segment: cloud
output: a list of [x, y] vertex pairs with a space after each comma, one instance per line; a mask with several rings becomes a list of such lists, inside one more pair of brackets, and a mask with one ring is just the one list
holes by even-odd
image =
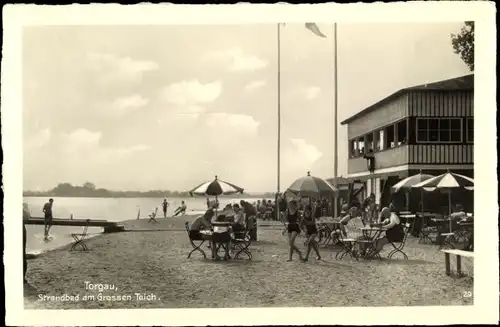
[[250, 92], [262, 87], [266, 85], [266, 81], [264, 80], [256, 80], [258, 81], [253, 81], [245, 85], [244, 89], [246, 92]]
[[305, 88], [304, 91], [306, 98], [310, 100], [314, 99], [318, 96], [321, 91], [321, 88], [317, 86], [312, 86]]
[[25, 147], [30, 150], [35, 149], [41, 148], [48, 144], [51, 139], [52, 134], [51, 133], [50, 129], [46, 128], [44, 129], [39, 131], [25, 141]]
[[102, 134], [99, 132], [93, 132], [83, 128], [81, 128], [65, 135], [68, 146], [71, 149], [92, 148], [99, 145], [101, 138]]
[[145, 60], [135, 60], [129, 57], [122, 57], [113, 54], [95, 53], [87, 53], [87, 61], [90, 69], [99, 75], [99, 82], [103, 84], [131, 82], [136, 83], [141, 81], [144, 73], [149, 71], [153, 71], [160, 68], [157, 62]]
[[215, 113], [207, 115], [206, 125], [210, 127], [219, 131], [223, 131], [224, 135], [226, 133], [251, 134], [256, 134], [259, 126], [260, 122], [256, 121], [252, 116], [240, 114], [220, 113]]
[[188, 81], [184, 80], [184, 81], [173, 83], [161, 89], [161, 97], [165, 102], [177, 105], [193, 105], [201, 103], [210, 103], [215, 101], [220, 95], [222, 91], [222, 84], [219, 80], [209, 83], [204, 84], [199, 82], [198, 80], [190, 80]]
[[262, 69], [268, 66], [268, 61], [251, 54], [247, 54], [243, 52], [241, 48], [230, 48], [232, 49], [214, 51], [208, 54], [207, 57], [210, 60], [218, 61], [224, 63], [229, 63], [229, 69], [232, 71], [253, 71], [257, 70]]
[[150, 149], [150, 145], [139, 144], [128, 146], [117, 146], [107, 147], [101, 145], [102, 133], [90, 131], [84, 128], [80, 128], [69, 133], [63, 134], [63, 143], [61, 144], [66, 154], [69, 161], [80, 161], [84, 156], [86, 164], [97, 163], [108, 163], [114, 160], [115, 161], [138, 152], [142, 152]]
[[132, 95], [128, 96], [125, 96], [117, 98], [112, 101], [98, 105], [100, 112], [106, 115], [120, 116], [127, 113], [131, 112], [145, 106], [149, 104], [150, 101], [140, 95]]
[[323, 155], [315, 145], [307, 143], [304, 139], [294, 138], [290, 138], [285, 146], [284, 157], [287, 167], [290, 171], [305, 170], [303, 173], [307, 172], [316, 161], [320, 159]]

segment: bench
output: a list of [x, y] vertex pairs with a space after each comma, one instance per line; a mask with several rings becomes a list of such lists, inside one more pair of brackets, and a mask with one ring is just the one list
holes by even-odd
[[445, 263], [446, 275], [449, 276], [451, 275], [450, 262], [450, 255], [455, 255], [456, 257], [457, 273], [458, 277], [462, 275], [461, 270], [461, 257], [465, 257], [474, 258], [474, 254], [473, 252], [454, 249], [444, 249], [446, 250], [441, 250], [445, 255]]

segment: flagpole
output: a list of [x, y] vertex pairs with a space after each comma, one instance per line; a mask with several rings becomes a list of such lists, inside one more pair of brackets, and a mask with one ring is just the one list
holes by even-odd
[[[281, 109], [280, 111], [281, 100], [280, 91], [281, 87], [280, 68], [281, 64], [280, 33], [280, 23], [278, 23], [277, 26], [277, 86], [278, 91], [277, 96], [277, 129], [278, 133], [277, 138], [277, 195], [280, 191], [280, 153], [281, 131]], [[280, 214], [278, 206], [279, 204], [276, 196], [276, 212], [277, 220], [280, 220]]]
[[[337, 23], [334, 23], [333, 28], [333, 37], [334, 67], [334, 99], [333, 103], [334, 119], [334, 144], [335, 148], [334, 157], [334, 185], [337, 189], [338, 165], [338, 109], [338, 99], [337, 62]], [[334, 202], [334, 217], [337, 217], [338, 213], [338, 191]]]

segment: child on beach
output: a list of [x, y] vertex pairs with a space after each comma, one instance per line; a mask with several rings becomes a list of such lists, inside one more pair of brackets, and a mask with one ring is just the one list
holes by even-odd
[[290, 246], [288, 262], [292, 261], [292, 257], [294, 251], [298, 253], [301, 260], [303, 259], [302, 254], [295, 244], [295, 240], [297, 236], [300, 232], [299, 219], [299, 214], [296, 200], [292, 200], [289, 204], [286, 212], [285, 213], [285, 218], [288, 223], [287, 229], [288, 229], [289, 246]]
[[316, 260], [321, 260], [321, 257], [319, 253], [318, 244], [316, 240], [316, 236], [318, 232], [317, 230], [315, 218], [313, 214], [311, 205], [306, 205], [303, 215], [303, 220], [305, 224], [307, 232], [307, 250], [305, 258], [303, 260], [304, 262], [308, 261], [308, 258], [312, 248], [317, 255]]

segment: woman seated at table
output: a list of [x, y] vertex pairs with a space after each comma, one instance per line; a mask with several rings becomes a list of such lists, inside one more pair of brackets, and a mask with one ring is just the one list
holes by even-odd
[[218, 243], [223, 245], [225, 249], [225, 254], [224, 259], [228, 259], [229, 257], [230, 242], [231, 240], [230, 234], [232, 230], [229, 225], [217, 225], [216, 223], [226, 222], [226, 215], [219, 215], [216, 219], [213, 225], [212, 243], [213, 241], [212, 250], [212, 257], [217, 259], [217, 248], [216, 244]]
[[387, 244], [395, 242], [402, 242], [404, 238], [405, 233], [400, 221], [399, 217], [387, 207], [384, 207], [380, 213], [381, 227], [385, 229], [385, 233], [382, 233], [380, 237], [376, 241], [375, 247], [377, 251], [373, 254], [378, 254], [383, 248]]
[[342, 229], [338, 229], [333, 231], [331, 235], [333, 239], [344, 237], [350, 238], [347, 233], [346, 225], [350, 224], [349, 225], [349, 231], [355, 231], [357, 227], [361, 228], [364, 226], [360, 214], [359, 216], [357, 208], [353, 207], [349, 209], [347, 204], [344, 204], [341, 209], [340, 218], [340, 222], [343, 227]]
[[202, 239], [202, 235], [200, 231], [203, 230], [208, 230], [212, 227], [210, 222], [213, 216], [214, 216], [214, 212], [212, 209], [208, 209], [205, 213], [205, 214], [197, 218], [190, 227], [189, 234], [191, 239]]

